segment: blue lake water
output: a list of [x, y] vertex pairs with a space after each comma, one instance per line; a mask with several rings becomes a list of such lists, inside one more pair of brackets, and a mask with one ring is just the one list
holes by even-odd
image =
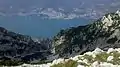
[[65, 29], [71, 27], [82, 25], [84, 25], [88, 23], [89, 21], [85, 19], [80, 19], [64, 20], [45, 20], [41, 19], [38, 17], [28, 16], [30, 17], [26, 16], [18, 16], [6, 17], [0, 16], [0, 26], [5, 28], [11, 31], [19, 33], [26, 35], [29, 35], [35, 37], [52, 37], [58, 33], [61, 29]]

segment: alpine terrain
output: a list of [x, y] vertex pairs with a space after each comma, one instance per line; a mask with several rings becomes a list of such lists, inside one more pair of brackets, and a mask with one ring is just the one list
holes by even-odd
[[14, 60], [15, 61], [25, 61], [23, 62], [33, 61], [37, 59], [38, 60], [42, 60], [46, 59], [47, 55], [50, 55], [51, 54], [49, 50], [50, 50], [50, 45], [49, 45], [51, 42], [52, 41], [48, 39], [44, 40], [46, 39], [42, 40], [38, 40], [37, 38], [35, 39], [34, 37], [34, 39], [29, 36], [19, 34], [9, 31], [4, 28], [0, 27], [0, 61], [1, 59], [0, 63], [3, 61], [4, 62], [8, 60], [10, 61]]
[[118, 9], [118, 11], [114, 13], [110, 13], [106, 14], [106, 15], [90, 24], [84, 26], [72, 27], [68, 29], [64, 30], [62, 30], [54, 37], [52, 41], [48, 39], [44, 40], [41, 41], [41, 40], [35, 38], [31, 38], [30, 36], [23, 35], [12, 32], [9, 31], [1, 27], [0, 28], [0, 65], [3, 65], [9, 67], [9, 66], [24, 67], [119, 67], [120, 65], [120, 22], [120, 12]]
[[106, 49], [113, 47], [111, 48], [115, 48], [120, 47], [120, 33], [119, 35], [120, 31], [120, 12], [118, 11], [114, 13], [110, 13], [106, 14], [106, 15], [90, 24], [83, 26], [73, 27], [69, 29], [63, 30], [62, 30], [57, 34], [58, 35], [54, 37], [53, 46], [54, 44], [55, 54], [59, 54], [60, 57], [64, 57], [73, 56], [77, 54], [81, 54], [88, 51], [91, 51], [98, 47], [104, 50], [108, 50]]

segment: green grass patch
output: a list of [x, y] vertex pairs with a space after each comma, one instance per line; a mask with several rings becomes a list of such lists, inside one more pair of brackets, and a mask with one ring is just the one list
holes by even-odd
[[22, 65], [24, 63], [21, 61], [17, 61], [13, 60], [15, 61], [7, 60], [4, 60], [0, 61], [0, 67], [3, 66], [15, 66]]
[[77, 67], [78, 65], [78, 63], [76, 61], [70, 60], [67, 62], [61, 63], [51, 66], [52, 67]]
[[107, 58], [111, 55], [106, 53], [107, 52], [103, 52], [101, 53], [97, 55], [96, 54], [95, 61], [103, 62], [107, 62]]
[[112, 52], [111, 55], [114, 57], [112, 62], [111, 60], [110, 63], [117, 65], [117, 64], [120, 65], [120, 60], [119, 56], [120, 58], [120, 53], [116, 52]]
[[84, 58], [88, 60], [89, 63], [93, 63], [94, 62], [94, 58], [92, 56], [88, 55], [84, 55]]

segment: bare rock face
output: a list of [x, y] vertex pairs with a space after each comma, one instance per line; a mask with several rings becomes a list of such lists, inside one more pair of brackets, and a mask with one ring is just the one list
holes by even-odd
[[66, 57], [74, 55], [83, 53], [87, 51], [91, 51], [95, 49], [97, 47], [102, 48], [100, 49], [106, 50], [111, 47], [113, 48], [118, 47], [120, 47], [120, 12], [118, 11], [115, 13], [109, 13], [104, 16], [96, 21], [94, 23], [83, 26], [75, 27], [69, 28], [71, 29], [61, 30], [58, 34], [58, 35], [54, 37], [53, 46], [54, 44], [55, 53], [65, 57], [66, 55]]

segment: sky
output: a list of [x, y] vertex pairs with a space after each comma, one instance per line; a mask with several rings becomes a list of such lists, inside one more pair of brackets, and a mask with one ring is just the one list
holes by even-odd
[[5, 8], [10, 8], [8, 7], [13, 6], [13, 8], [29, 8], [37, 6], [38, 7], [45, 7], [43, 8], [47, 7], [51, 7], [54, 8], [63, 7], [64, 9], [64, 7], [68, 8], [79, 7], [84, 3], [87, 4], [85, 6], [94, 4], [101, 3], [105, 4], [115, 2], [120, 2], [119, 0], [0, 0], [0, 7]]

